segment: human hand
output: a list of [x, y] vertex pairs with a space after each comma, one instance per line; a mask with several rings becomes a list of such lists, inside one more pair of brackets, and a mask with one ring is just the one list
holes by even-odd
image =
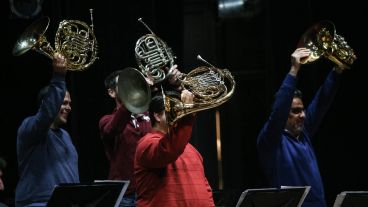
[[56, 52], [53, 56], [53, 64], [52, 62], [53, 67], [53, 71], [58, 73], [65, 74], [66, 74], [67, 70], [67, 66], [66, 62], [67, 64], [65, 57], [61, 54]]
[[291, 57], [291, 61], [292, 65], [302, 64], [301, 63], [303, 58], [307, 58], [311, 53], [311, 51], [309, 49], [305, 48], [298, 48], [292, 53]]
[[182, 91], [181, 94], [181, 101], [185, 104], [193, 104], [194, 95], [188, 90], [186, 90], [186, 89]]
[[177, 65], [173, 65], [168, 71], [168, 80], [169, 84], [176, 86], [180, 86], [181, 82], [180, 78], [183, 76], [183, 73], [180, 72], [177, 67], [178, 67]]
[[148, 74], [149, 75], [145, 76], [144, 77], [146, 81], [146, 82], [150, 87], [154, 85], [154, 77], [153, 79], [152, 75]]
[[297, 48], [291, 55], [291, 67], [290, 74], [295, 75], [297, 74], [300, 68], [301, 63], [302, 65], [302, 60], [303, 58], [307, 58], [311, 53], [309, 49], [302, 47], [304, 48]]
[[340, 74], [346, 69], [340, 66], [337, 65], [333, 67], [333, 70]]

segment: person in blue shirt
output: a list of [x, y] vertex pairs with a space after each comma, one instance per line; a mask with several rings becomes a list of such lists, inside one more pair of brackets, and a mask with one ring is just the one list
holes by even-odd
[[60, 127], [67, 123], [68, 116], [71, 111], [71, 100], [70, 95], [66, 88], [65, 78], [67, 71], [66, 61], [65, 57], [56, 52], [53, 57], [53, 74], [49, 85], [41, 89], [38, 96], [39, 106], [37, 113], [24, 119], [19, 128], [17, 134], [17, 154], [19, 178], [16, 188], [16, 196], [15, 194], [16, 207], [46, 206], [56, 184], [65, 183], [79, 183], [78, 160], [78, 155], [71, 138], [68, 132]]
[[261, 130], [257, 139], [257, 145], [260, 164], [262, 170], [268, 183], [271, 187], [290, 186], [311, 186], [309, 193], [303, 203], [302, 207], [325, 207], [326, 203], [324, 193], [324, 188], [316, 157], [312, 144], [312, 139], [315, 134], [331, 104], [336, 93], [340, 82], [342, 69], [335, 66], [317, 92], [308, 107], [305, 107], [303, 103], [301, 93], [296, 87], [302, 59], [308, 58], [311, 53], [309, 49], [305, 48], [298, 48], [291, 54], [291, 69], [284, 79], [276, 95], [271, 114]]

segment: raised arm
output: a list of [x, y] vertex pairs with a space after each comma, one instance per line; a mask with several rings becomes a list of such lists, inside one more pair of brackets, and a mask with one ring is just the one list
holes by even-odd
[[281, 138], [281, 134], [285, 127], [293, 98], [297, 83], [297, 77], [300, 69], [301, 63], [301, 59], [305, 58], [310, 55], [310, 51], [305, 48], [297, 48], [291, 55], [291, 67], [288, 73], [282, 83], [281, 86], [276, 94], [275, 99], [270, 116], [262, 129], [258, 137], [257, 142], [258, 146], [270, 146], [268, 147], [276, 146], [275, 144], [279, 142]]
[[306, 111], [305, 127], [308, 132], [313, 136], [316, 132], [328, 110], [332, 104], [333, 101], [338, 91], [339, 85], [340, 87], [342, 69], [341, 70], [335, 66], [330, 72], [324, 82], [319, 89], [311, 102], [308, 107]]
[[45, 93], [42, 99], [37, 113], [33, 116], [28, 117], [23, 121], [18, 130], [18, 138], [19, 146], [28, 148], [27, 147], [33, 143], [37, 142], [42, 139], [45, 139], [49, 129], [51, 125], [55, 119], [59, 111], [64, 99], [66, 91], [65, 75], [67, 71], [66, 62], [65, 58], [61, 54], [55, 53], [53, 59], [53, 73], [52, 78], [49, 85], [44, 88], [43, 89]]
[[[136, 153], [137, 161], [142, 165], [149, 168], [160, 168], [164, 167], [168, 164], [174, 162], [184, 152], [185, 148], [189, 141], [191, 137], [192, 133], [192, 129], [195, 119], [194, 114], [190, 114], [178, 120], [174, 125], [169, 128], [169, 132], [165, 134], [164, 130], [154, 132], [146, 135], [138, 145]], [[193, 104], [193, 94], [186, 90], [182, 90], [181, 99], [184, 104]]]

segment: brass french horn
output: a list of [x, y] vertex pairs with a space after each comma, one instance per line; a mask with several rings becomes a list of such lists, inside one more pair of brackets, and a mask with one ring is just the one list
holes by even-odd
[[[198, 67], [186, 74], [182, 73], [182, 77], [179, 77], [182, 89], [188, 90], [194, 95], [193, 104], [184, 104], [181, 100], [180, 95], [169, 94], [165, 94], [165, 89], [162, 89], [164, 98], [166, 115], [168, 124], [171, 125], [181, 118], [189, 114], [219, 106], [229, 100], [235, 89], [235, 81], [229, 70], [215, 67], [203, 59], [198, 54], [197, 58], [208, 65]], [[141, 71], [144, 76], [153, 78], [154, 85], [163, 81], [172, 75], [169, 69], [173, 66], [175, 57], [171, 50], [164, 41], [154, 34], [150, 28], [140, 18], [139, 21], [152, 33], [141, 36], [136, 43], [135, 52], [136, 60]]]
[[228, 101], [232, 96], [235, 89], [236, 83], [232, 75], [229, 70], [218, 68], [210, 64], [198, 55], [197, 59], [204, 62], [209, 66], [199, 66], [183, 76], [181, 83], [182, 88], [190, 91], [194, 95], [193, 104], [183, 104], [179, 96], [167, 95], [163, 92], [164, 98], [166, 116], [168, 124], [171, 125], [181, 118], [189, 114], [213, 108], [217, 107]]
[[148, 110], [149, 104], [151, 100], [151, 90], [144, 77], [142, 73], [136, 69], [131, 67], [127, 67], [122, 70], [119, 75], [118, 78], [117, 90], [118, 96], [123, 103], [127, 110], [132, 113], [137, 114], [142, 113]]
[[[52, 59], [54, 53], [58, 52], [64, 55], [67, 60], [67, 66], [68, 70], [77, 71], [82, 71], [92, 65], [97, 58], [97, 43], [93, 29], [93, 22], [90, 28], [90, 26], [83, 22], [78, 20], [65, 20], [59, 23], [59, 27], [55, 36], [55, 49], [53, 49], [44, 34], [49, 26], [50, 18], [45, 16], [33, 22], [30, 26], [28, 26], [18, 39], [13, 48], [12, 53], [15, 57], [21, 55], [32, 49]], [[91, 11], [90, 9], [92, 22], [92, 8]]]
[[139, 38], [136, 43], [135, 49], [135, 53], [136, 61], [142, 73], [147, 77], [152, 77], [154, 84], [161, 82], [166, 79], [169, 75], [170, 71], [166, 71], [165, 67], [166, 68], [171, 68], [174, 64], [174, 60], [176, 57], [174, 56], [172, 51], [163, 40], [153, 33], [153, 31], [143, 22], [142, 18], [137, 19], [150, 31], [150, 34], [146, 34]]
[[344, 38], [336, 33], [335, 25], [330, 21], [324, 20], [315, 24], [311, 27], [303, 34], [298, 43], [298, 47], [304, 47], [309, 48], [311, 52], [310, 56], [302, 60], [302, 64], [310, 63], [320, 58], [320, 57], [324, 57], [330, 60], [343, 69], [350, 69], [351, 66], [356, 59], [357, 58], [353, 50], [347, 43]]

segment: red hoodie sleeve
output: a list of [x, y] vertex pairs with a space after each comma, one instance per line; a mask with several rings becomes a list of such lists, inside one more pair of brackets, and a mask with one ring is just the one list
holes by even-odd
[[115, 136], [121, 132], [126, 126], [129, 123], [130, 119], [130, 113], [124, 106], [120, 106], [115, 112], [109, 115], [106, 115], [101, 118], [99, 122], [99, 127], [102, 138], [107, 137]]
[[195, 119], [193, 115], [190, 115], [178, 120], [174, 125], [170, 127], [170, 132], [166, 134], [159, 132], [153, 132], [148, 134], [142, 139], [138, 145], [136, 153], [137, 153], [137, 161], [143, 166], [150, 168], [159, 168], [164, 167], [168, 164], [174, 162], [183, 152], [191, 137], [192, 133], [192, 129]]

